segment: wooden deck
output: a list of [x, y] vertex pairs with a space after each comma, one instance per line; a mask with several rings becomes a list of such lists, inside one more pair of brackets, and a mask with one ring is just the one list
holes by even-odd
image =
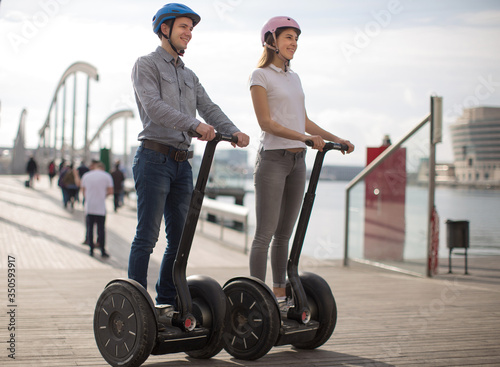
[[[210, 360], [191, 359], [183, 353], [149, 357], [144, 366], [380, 366], [500, 366], [500, 256], [469, 257], [469, 275], [463, 275], [463, 257], [453, 257], [454, 274], [447, 274], [447, 258], [440, 259], [440, 275], [432, 279], [412, 277], [354, 263], [344, 268], [339, 261], [301, 260], [302, 269], [322, 275], [328, 282], [334, 293], [338, 308], [338, 321], [334, 334], [324, 346], [312, 351], [299, 351], [287, 346], [276, 347], [258, 361], [248, 362], [235, 359], [224, 351]], [[58, 187], [49, 188], [43, 178], [35, 190], [23, 188], [24, 177], [0, 176], [0, 312], [1, 347], [0, 366], [108, 366], [96, 347], [93, 335], [92, 322], [96, 300], [109, 280], [126, 275], [128, 249], [135, 230], [135, 212], [125, 207], [117, 213], [110, 212], [106, 221], [108, 250], [112, 257], [106, 261], [88, 256], [86, 247], [80, 244], [84, 234], [84, 223], [80, 205], [72, 213], [62, 208]], [[207, 274], [222, 283], [234, 276], [247, 274], [247, 256], [197, 234], [193, 245], [188, 274]], [[15, 300], [7, 298], [9, 255], [15, 266]], [[153, 255], [150, 270], [150, 285], [154, 284], [162, 252], [159, 247]], [[15, 360], [9, 357], [10, 332], [15, 332]]]

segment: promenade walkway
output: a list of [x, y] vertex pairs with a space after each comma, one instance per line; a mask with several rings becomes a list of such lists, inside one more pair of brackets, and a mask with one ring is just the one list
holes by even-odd
[[[440, 267], [441, 275], [431, 279], [413, 277], [380, 270], [354, 263], [344, 268], [339, 261], [323, 261], [303, 258], [301, 262], [301, 269], [317, 273], [327, 280], [334, 293], [338, 307], [338, 321], [334, 334], [324, 346], [312, 351], [298, 351], [289, 346], [274, 347], [265, 357], [253, 362], [236, 360], [224, 351], [210, 360], [191, 359], [183, 353], [149, 357], [144, 366], [356, 366], [500, 366], [500, 257], [469, 257], [469, 275], [463, 275], [463, 256], [453, 259], [454, 274], [447, 274], [447, 258], [442, 258]], [[60, 191], [55, 183], [52, 188], [44, 176], [32, 190], [24, 187], [24, 176], [0, 176], [0, 366], [107, 366], [94, 343], [92, 321], [96, 300], [110, 279], [125, 276], [130, 243], [134, 234], [136, 221], [134, 209], [126, 206], [114, 214], [111, 199], [108, 203], [109, 212], [106, 222], [109, 259], [101, 259], [98, 251], [94, 259], [88, 255], [88, 248], [81, 244], [85, 230], [81, 205], [77, 204], [73, 212], [63, 208]], [[221, 283], [236, 275], [247, 275], [247, 255], [224, 246], [198, 233], [195, 237], [187, 274], [207, 274]], [[162, 239], [150, 262], [150, 291], [155, 281], [164, 245]], [[209, 225], [203, 231], [210, 232]]]

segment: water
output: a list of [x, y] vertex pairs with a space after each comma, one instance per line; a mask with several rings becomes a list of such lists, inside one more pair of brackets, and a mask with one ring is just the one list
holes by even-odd
[[[448, 250], [446, 246], [446, 220], [469, 220], [470, 244], [469, 254], [494, 255], [500, 255], [500, 192], [493, 190], [479, 190], [438, 187], [435, 194], [435, 201], [440, 221], [440, 242], [439, 257], [448, 257]], [[330, 259], [341, 259], [344, 255], [345, 192], [347, 182], [335, 181], [320, 181], [317, 188], [316, 197], [303, 248], [302, 253], [315, 258]], [[253, 184], [249, 179], [245, 185], [249, 191], [245, 196], [244, 204], [249, 210], [249, 234], [253, 236], [255, 229], [255, 214]], [[407, 200], [416, 200], [422, 196], [417, 193], [423, 189], [415, 187], [407, 187]], [[426, 191], [424, 190], [424, 204], [426, 204]], [[408, 203], [408, 205], [417, 205], [420, 203]], [[407, 221], [414, 220], [410, 217], [406, 217]], [[426, 219], [422, 223], [426, 226]], [[426, 232], [426, 227], [421, 229]], [[417, 192], [416, 196], [413, 191]]]

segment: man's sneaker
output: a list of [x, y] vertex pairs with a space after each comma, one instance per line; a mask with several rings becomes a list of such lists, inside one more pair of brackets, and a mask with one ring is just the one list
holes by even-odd
[[162, 331], [166, 330], [166, 325], [167, 325], [171, 324], [171, 320], [175, 311], [176, 313], [175, 308], [173, 305], [165, 304], [159, 304], [161, 305], [156, 305], [155, 308], [158, 318], [158, 331]]
[[292, 299], [287, 297], [288, 298], [283, 299], [279, 299], [278, 302], [279, 309], [281, 314], [285, 315], [287, 314], [289, 309], [295, 305], [293, 305], [293, 301]]

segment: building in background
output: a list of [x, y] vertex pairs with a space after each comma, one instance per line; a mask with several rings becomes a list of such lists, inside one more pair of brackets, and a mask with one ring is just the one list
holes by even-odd
[[458, 183], [463, 184], [487, 186], [500, 184], [500, 108], [496, 107], [478, 107], [474, 108], [464, 109], [463, 115], [457, 119], [456, 123], [450, 126], [454, 157], [455, 173]]

